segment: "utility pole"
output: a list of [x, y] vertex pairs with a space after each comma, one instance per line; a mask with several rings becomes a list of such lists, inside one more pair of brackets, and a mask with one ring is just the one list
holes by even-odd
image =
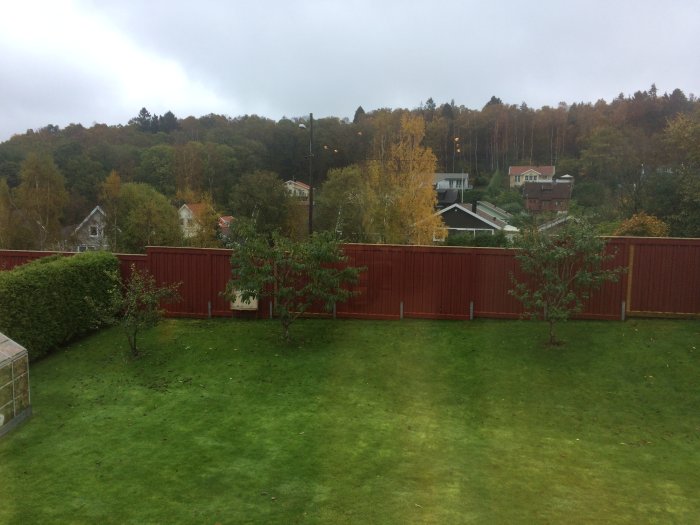
[[313, 156], [313, 113], [310, 113], [309, 118], [309, 150], [308, 154], [309, 170], [309, 200], [308, 223], [309, 235], [311, 235], [313, 231], [313, 217], [314, 195], [313, 166], [312, 162]]

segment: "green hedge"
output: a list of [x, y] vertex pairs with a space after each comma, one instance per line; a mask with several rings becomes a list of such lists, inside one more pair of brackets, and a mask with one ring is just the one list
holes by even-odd
[[0, 331], [16, 341], [27, 349], [31, 360], [36, 360], [61, 345], [97, 326], [99, 322], [95, 310], [95, 305], [106, 305], [109, 298], [109, 291], [115, 284], [109, 277], [110, 271], [115, 276], [119, 266], [118, 259], [109, 252], [89, 252], [67, 257], [56, 256], [40, 259], [4, 272], [0, 272]]

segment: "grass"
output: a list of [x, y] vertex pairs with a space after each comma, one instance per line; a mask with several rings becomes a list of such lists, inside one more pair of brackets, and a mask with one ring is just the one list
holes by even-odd
[[0, 441], [0, 523], [171, 523], [328, 523], [332, 524], [481, 523], [697, 523], [700, 507], [700, 326], [696, 321], [569, 322], [559, 332], [568, 345], [552, 349], [545, 347], [546, 327], [542, 324], [507, 321], [441, 322], [301, 321], [293, 327], [294, 344], [280, 342], [278, 325], [270, 322], [168, 320], [141, 339], [146, 356], [131, 362], [122, 333], [114, 329], [102, 331], [33, 365], [31, 372], [34, 418]]

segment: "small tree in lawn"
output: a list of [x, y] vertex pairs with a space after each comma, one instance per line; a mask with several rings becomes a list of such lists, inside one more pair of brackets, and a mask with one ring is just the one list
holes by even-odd
[[289, 239], [275, 232], [268, 236], [256, 233], [252, 225], [243, 221], [237, 221], [232, 231], [233, 253], [231, 258], [232, 278], [227, 285], [225, 295], [232, 300], [239, 296], [244, 302], [258, 296], [270, 296], [273, 301], [273, 311], [280, 321], [285, 341], [290, 339], [289, 329], [292, 323], [314, 304], [322, 303], [327, 311], [331, 311], [335, 303], [345, 301], [354, 294], [345, 286], [357, 282], [360, 269], [347, 266], [345, 258], [337, 241], [327, 232], [314, 234], [310, 237], [300, 241]]
[[120, 324], [126, 334], [132, 357], [136, 358], [141, 355], [137, 345], [137, 335], [144, 330], [157, 325], [162, 318], [164, 312], [160, 305], [179, 301], [180, 297], [177, 291], [180, 283], [159, 287], [151, 274], [146, 271], [139, 271], [132, 263], [131, 270], [131, 276], [126, 282], [122, 282], [118, 275], [113, 276], [117, 284], [111, 291], [111, 298], [109, 311], [101, 313], [102, 320], [110, 324]]
[[596, 235], [592, 227], [585, 222], [571, 220], [556, 234], [549, 235], [534, 229], [525, 232], [514, 242], [519, 251], [515, 256], [526, 279], [520, 281], [511, 275], [514, 287], [508, 292], [524, 304], [525, 313], [534, 319], [544, 319], [549, 325], [549, 345], [561, 344], [555, 333], [555, 323], [568, 319], [581, 311], [591, 292], [607, 281], [616, 281], [622, 268], [604, 269], [605, 263], [614, 256], [605, 252], [605, 241]]

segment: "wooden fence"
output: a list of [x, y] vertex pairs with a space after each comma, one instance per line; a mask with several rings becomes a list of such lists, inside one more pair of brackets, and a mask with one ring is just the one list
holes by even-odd
[[[512, 286], [511, 275], [518, 272], [513, 250], [490, 248], [465, 248], [348, 244], [344, 249], [351, 265], [366, 267], [355, 289], [360, 293], [345, 303], [337, 305], [335, 315], [342, 318], [382, 319], [421, 318], [440, 319], [517, 318], [523, 313], [520, 303], [507, 293]], [[592, 319], [622, 319], [633, 316], [668, 317], [700, 317], [700, 239], [671, 239], [616, 237], [608, 239], [608, 248], [614, 256], [610, 266], [621, 266], [627, 269], [618, 282], [606, 284], [590, 298], [581, 317]], [[182, 282], [180, 290], [183, 301], [168, 308], [169, 315], [179, 317], [228, 317], [233, 315], [229, 301], [220, 295], [230, 277], [230, 250], [186, 248], [148, 247], [145, 255], [118, 254], [123, 275], [128, 276], [132, 264], [153, 274], [159, 283]], [[0, 251], [0, 268], [7, 269], [53, 252]], [[270, 315], [269, 301], [262, 299], [256, 316], [265, 317]]]

